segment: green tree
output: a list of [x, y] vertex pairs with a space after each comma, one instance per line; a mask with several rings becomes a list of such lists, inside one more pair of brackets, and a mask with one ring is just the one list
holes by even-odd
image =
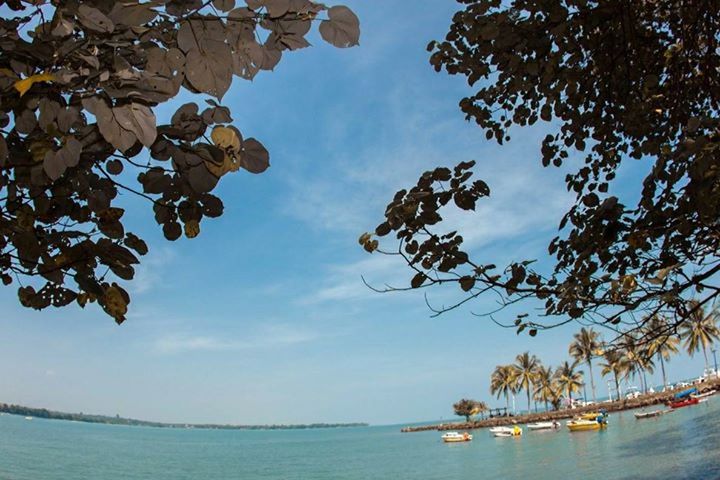
[[533, 393], [533, 397], [535, 401], [544, 402], [546, 410], [549, 410], [548, 404], [553, 402], [556, 395], [557, 388], [555, 384], [554, 373], [552, 368], [539, 365], [536, 372]]
[[454, 404], [453, 408], [456, 415], [465, 417], [466, 421], [469, 422], [471, 416], [475, 415], [487, 409], [484, 403], [469, 399], [462, 399]]
[[[542, 323], [521, 312], [510, 326], [534, 336], [539, 330], [580, 318], [601, 325], [619, 325], [635, 312], [664, 313], [678, 326], [687, 320], [687, 299], [697, 291], [704, 303], [720, 296], [717, 284], [720, 224], [720, 143], [718, 109], [720, 105], [720, 82], [720, 58], [714, 51], [720, 32], [720, 2], [605, 2], [598, 0], [462, 0], [463, 9], [455, 14], [445, 40], [430, 42], [431, 64], [437, 70], [464, 77], [474, 90], [459, 102], [466, 119], [476, 122], [488, 139], [504, 144], [510, 141], [509, 130], [545, 121], [550, 131], [539, 146], [538, 161], [545, 167], [563, 167], [567, 189], [575, 194], [575, 202], [559, 221], [560, 234], [548, 243], [552, 267], [546, 269], [529, 260], [498, 267], [491, 258], [472, 257], [463, 247], [463, 232], [443, 223], [444, 212], [453, 206], [470, 212], [491, 193], [485, 181], [473, 179], [474, 161], [424, 172], [413, 187], [398, 191], [386, 208], [383, 222], [359, 239], [365, 249], [398, 255], [411, 267], [410, 287], [457, 286], [458, 302], [445, 304], [441, 312], [489, 294], [501, 298], [501, 306], [517, 305], [525, 299], [541, 299], [545, 308]], [[642, 157], [645, 170], [637, 183], [638, 199], [618, 197], [612, 185], [621, 166]], [[380, 246], [380, 239], [390, 235], [390, 247]]]
[[[359, 19], [345, 6], [330, 7], [308, 0], [247, 0], [239, 3], [233, 0], [173, 0], [157, 2], [80, 0], [70, 2], [9, 0], [0, 22], [0, 175], [0, 278], [4, 284], [21, 283], [18, 293], [22, 305], [36, 309], [97, 302], [118, 323], [124, 321], [131, 298], [120, 283], [131, 280], [148, 245], [122, 225], [125, 212], [119, 205], [119, 191], [136, 195], [148, 201], [167, 240], [198, 236], [202, 219], [221, 216], [224, 207], [221, 199], [211, 193], [223, 176], [241, 170], [258, 174], [269, 168], [269, 153], [258, 139], [243, 136], [233, 125], [230, 110], [219, 104], [235, 76], [250, 81], [261, 71], [273, 70], [285, 53], [310, 46], [305, 37], [315, 21], [322, 37], [337, 47], [351, 47], [359, 42]], [[202, 111], [195, 102], [179, 106], [167, 123], [158, 124], [157, 107], [172, 100], [182, 89], [209, 103]]]
[[518, 355], [517, 355], [515, 364], [514, 364], [516, 388], [518, 390], [525, 390], [527, 395], [528, 412], [531, 411], [530, 405], [531, 391], [537, 374], [538, 368], [541, 364], [541, 363], [535, 355], [530, 355], [528, 351]]
[[720, 340], [720, 330], [717, 325], [718, 319], [718, 312], [714, 309], [707, 313], [699, 302], [693, 300], [690, 304], [690, 313], [686, 321], [680, 326], [681, 335], [684, 340], [684, 346], [689, 355], [693, 356], [698, 350], [702, 350], [705, 361], [705, 367], [708, 366], [707, 348], [711, 346], [716, 340]]
[[516, 379], [516, 372], [512, 365], [498, 365], [492, 373], [491, 376], [490, 388], [491, 394], [496, 395], [496, 399], [502, 395], [505, 397], [507, 410], [510, 410], [509, 401], [509, 397], [516, 393], [516, 388], [517, 384]]
[[612, 373], [618, 398], [620, 398], [620, 379], [624, 377], [629, 371], [629, 365], [628, 360], [624, 352], [618, 348], [610, 348], [603, 351], [602, 356], [603, 359], [600, 364], [601, 370], [601, 375], [604, 377]]
[[555, 378], [557, 385], [561, 392], [567, 393], [567, 397], [570, 402], [572, 401], [572, 393], [579, 392], [583, 384], [583, 377], [582, 373], [576, 370], [578, 363], [577, 361], [573, 362], [572, 364], [565, 360], [555, 371]]
[[569, 347], [569, 353], [575, 360], [585, 362], [588, 366], [590, 374], [591, 386], [593, 401], [596, 401], [596, 391], [594, 381], [592, 366], [592, 361], [593, 357], [597, 356], [602, 344], [599, 333], [590, 328], [583, 327], [578, 333], [574, 334], [574, 339]]
[[622, 340], [622, 347], [624, 351], [628, 368], [628, 374], [632, 376], [639, 376], [643, 392], [647, 392], [648, 388], [647, 382], [646, 373], [653, 373], [654, 369], [654, 364], [650, 350], [647, 341], [643, 341], [634, 334], [626, 334]]
[[668, 386], [665, 367], [665, 363], [670, 361], [671, 357], [679, 352], [678, 346], [680, 342], [679, 338], [671, 333], [671, 328], [667, 320], [659, 315], [648, 318], [644, 329], [649, 333], [650, 339], [647, 346], [648, 350], [648, 355], [656, 357], [660, 363], [664, 387]]

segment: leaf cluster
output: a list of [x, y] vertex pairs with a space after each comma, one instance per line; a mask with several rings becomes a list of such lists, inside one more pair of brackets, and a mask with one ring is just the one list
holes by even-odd
[[[566, 165], [571, 172], [565, 178], [567, 189], [575, 194], [575, 202], [559, 222], [560, 233], [547, 247], [555, 265], [550, 272], [538, 272], [529, 268], [530, 262], [513, 263], [497, 274], [493, 263], [473, 261], [461, 247], [458, 232], [440, 233], [442, 218], [437, 208], [422, 216], [414, 214], [416, 200], [398, 191], [375, 234], [382, 236], [394, 231], [410, 266], [415, 270], [412, 287], [453, 282], [473, 297], [491, 290], [500, 294], [502, 307], [530, 297], [543, 301], [542, 315], [553, 319], [539, 325], [519, 316], [512, 325], [532, 332], [574, 319], [602, 324], [616, 329], [640, 327], [641, 319], [656, 314], [669, 315], [677, 325], [693, 313], [687, 299], [700, 294], [702, 304], [713, 300], [720, 292], [714, 277], [720, 270], [718, 251], [720, 207], [720, 58], [717, 54], [720, 37], [720, 4], [706, 0], [682, 5], [672, 1], [636, 2], [578, 0], [546, 1], [538, 0], [459, 0], [465, 8], [454, 15], [446, 40], [428, 45], [434, 69], [465, 77], [474, 92], [459, 102], [464, 115], [486, 132], [486, 137], [501, 144], [510, 140], [510, 129], [545, 121], [551, 131], [538, 148], [543, 167]], [[430, 203], [462, 194], [470, 197], [458, 207], [466, 209], [487, 194], [472, 189], [466, 176], [455, 179], [435, 177], [431, 192], [427, 173], [411, 191], [431, 196]], [[634, 186], [639, 200], [634, 204], [625, 204], [613, 188], [621, 165], [640, 160], [645, 168], [645, 177]]]
[[[126, 317], [130, 297], [117, 280], [132, 280], [140, 257], [148, 252], [146, 243], [123, 226], [124, 210], [117, 206], [120, 192], [141, 196], [151, 203], [156, 220], [168, 240], [198, 236], [202, 219], [221, 216], [224, 202], [212, 193], [223, 175], [241, 170], [257, 174], [269, 167], [269, 153], [258, 139], [245, 137], [232, 124], [230, 109], [219, 104], [236, 76], [250, 81], [261, 71], [272, 71], [286, 52], [310, 46], [305, 37], [314, 22], [320, 22], [320, 36], [339, 48], [359, 44], [359, 22], [346, 6], [329, 7], [309, 0], [248, 0], [237, 6], [235, 0], [179, 0], [123, 1], [91, 0], [14, 2], [3, 2], [17, 14], [0, 18], [0, 276], [5, 285], [20, 281], [19, 297], [21, 304], [35, 309], [96, 302], [120, 324]], [[203, 110], [195, 102], [179, 106], [167, 124], [157, 123], [156, 110], [184, 90], [207, 99]]]

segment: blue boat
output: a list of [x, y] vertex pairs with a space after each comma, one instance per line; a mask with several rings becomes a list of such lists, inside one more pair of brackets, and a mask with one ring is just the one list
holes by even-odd
[[689, 396], [692, 394], [697, 393], [698, 389], [693, 387], [693, 388], [688, 389], [678, 393], [674, 395], [675, 400], [676, 399], [681, 399]]

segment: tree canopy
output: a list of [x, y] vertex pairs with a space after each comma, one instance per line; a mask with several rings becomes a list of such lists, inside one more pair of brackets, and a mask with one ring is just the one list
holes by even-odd
[[[534, 335], [538, 330], [575, 320], [599, 324], [616, 330], [620, 336], [631, 330], [640, 331], [648, 318], [661, 314], [670, 320], [662, 332], [643, 330], [644, 336], [674, 332], [694, 311], [714, 301], [720, 293], [716, 278], [719, 271], [720, 153], [718, 110], [720, 103], [720, 4], [713, 2], [561, 0], [458, 0], [464, 7], [454, 15], [446, 40], [429, 43], [430, 62], [436, 70], [465, 77], [473, 92], [459, 102], [462, 113], [484, 131], [488, 140], [504, 144], [510, 140], [510, 129], [546, 122], [549, 133], [538, 147], [538, 162], [549, 168], [564, 166], [567, 189], [575, 195], [574, 204], [559, 221], [559, 234], [547, 245], [552, 267], [542, 271], [529, 259], [498, 268], [491, 259], [476, 258], [464, 250], [462, 232], [443, 230], [443, 213], [453, 206], [470, 211], [491, 192], [483, 180], [473, 180], [474, 161], [462, 162], [453, 169], [441, 167], [424, 173], [413, 187], [399, 191], [387, 207], [383, 223], [359, 239], [366, 250], [402, 256], [413, 272], [410, 288], [455, 284], [465, 295], [453, 307], [489, 293], [496, 293], [502, 308], [533, 298], [542, 302], [540, 319], [529, 318], [526, 311], [503, 323]], [[620, 195], [616, 181], [619, 169], [629, 162], [639, 162], [645, 172], [632, 195]], [[381, 238], [392, 234], [400, 242], [389, 246]]]
[[[0, 1], [15, 13], [0, 18], [0, 277], [5, 285], [19, 283], [19, 299], [23, 306], [39, 309], [96, 302], [120, 324], [125, 318], [131, 297], [118, 282], [132, 280], [140, 257], [149, 251], [145, 241], [123, 228], [124, 209], [118, 206], [118, 194], [122, 191], [144, 197], [152, 206], [155, 219], [168, 240], [197, 237], [202, 219], [221, 216], [224, 202], [211, 193], [223, 176], [241, 170], [259, 175], [269, 167], [269, 153], [259, 140], [243, 135], [232, 123], [231, 111], [220, 103], [235, 76], [250, 81], [261, 71], [272, 71], [286, 52], [310, 46], [305, 37], [317, 21], [320, 37], [336, 47], [350, 47], [359, 44], [359, 21], [351, 9], [303, 0], [234, 0], [125, 0], [24, 1]], [[205, 109], [192, 102], [178, 107], [167, 123], [158, 123], [154, 108], [171, 100], [183, 89], [207, 101]]]
[[488, 409], [484, 402], [468, 399], [461, 399], [453, 405], [453, 409], [455, 414], [459, 416], [464, 416], [469, 423], [471, 416], [476, 415]]

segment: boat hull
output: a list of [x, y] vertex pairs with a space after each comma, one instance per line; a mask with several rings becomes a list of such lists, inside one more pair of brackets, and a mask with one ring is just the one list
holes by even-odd
[[571, 432], [580, 431], [586, 431], [599, 430], [606, 427], [606, 424], [593, 421], [579, 420], [581, 421], [571, 421], [567, 423], [567, 427]]
[[674, 409], [698, 404], [701, 401], [697, 398], [692, 397], [685, 399], [679, 401], [669, 402], [668, 406], [669, 406]]
[[449, 433], [451, 434], [446, 434], [441, 437], [444, 443], [459, 443], [472, 441], [473, 437], [471, 434], [467, 433], [460, 434], [456, 433]]
[[558, 427], [560, 425], [553, 422], [540, 422], [538, 423], [533, 424], [529, 424], [528, 423], [527, 428], [531, 430], [537, 430], [554, 429]]
[[662, 410], [658, 410], [656, 411], [646, 412], [642, 412], [634, 413], [634, 415], [636, 419], [640, 419], [651, 418], [659, 416], [665, 413], [666, 412]]
[[472, 441], [472, 440], [471, 436], [470, 438], [445, 438], [442, 440], [446, 443], [459, 443]]

